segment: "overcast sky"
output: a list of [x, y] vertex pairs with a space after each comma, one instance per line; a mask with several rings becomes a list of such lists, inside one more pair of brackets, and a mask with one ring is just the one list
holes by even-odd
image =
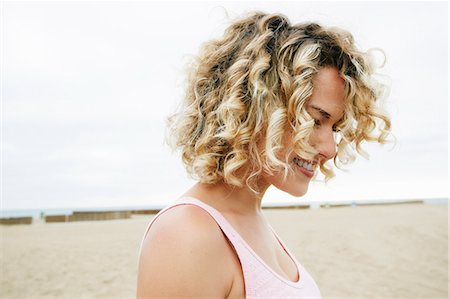
[[176, 199], [194, 182], [187, 177], [178, 155], [173, 153], [163, 144], [164, 120], [182, 98], [185, 66], [191, 56], [196, 54], [202, 42], [221, 36], [230, 19], [252, 10], [283, 13], [293, 22], [315, 21], [328, 26], [339, 26], [352, 32], [359, 47], [364, 50], [374, 47], [382, 48], [387, 54], [387, 64], [381, 71], [389, 77], [393, 88], [385, 106], [393, 119], [393, 131], [397, 139], [396, 146], [365, 146], [371, 155], [369, 162], [360, 158], [344, 172], [336, 171], [337, 177], [327, 184], [314, 183], [304, 197], [294, 198], [271, 187], [266, 194], [265, 202], [287, 201], [448, 197], [448, 2], [313, 2], [163, 2], [95, 2], [2, 2], [2, 205], [3, 209], [126, 206], [167, 203]]

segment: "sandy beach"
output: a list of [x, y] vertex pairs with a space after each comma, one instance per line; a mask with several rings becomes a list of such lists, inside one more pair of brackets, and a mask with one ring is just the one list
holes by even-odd
[[[297, 258], [316, 280], [324, 298], [448, 298], [448, 205], [399, 204], [312, 209], [270, 209], [264, 211], [272, 225]], [[135, 298], [138, 252], [141, 239], [151, 215], [133, 215], [131, 219], [61, 223], [45, 223], [36, 221], [31, 225], [0, 226], [1, 238], [1, 261], [0, 298]]]

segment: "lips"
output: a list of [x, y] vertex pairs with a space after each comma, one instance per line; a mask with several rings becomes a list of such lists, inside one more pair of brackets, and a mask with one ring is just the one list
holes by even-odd
[[302, 173], [306, 176], [310, 178], [313, 177], [317, 164], [311, 161], [305, 160], [297, 156], [293, 158], [293, 161], [294, 163]]

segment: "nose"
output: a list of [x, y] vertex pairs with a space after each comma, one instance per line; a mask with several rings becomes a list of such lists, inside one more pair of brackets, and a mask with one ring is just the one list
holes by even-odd
[[311, 137], [311, 144], [318, 150], [318, 154], [321, 160], [325, 161], [334, 158], [336, 154], [337, 149], [336, 148], [336, 144], [333, 131], [331, 130], [317, 130]]

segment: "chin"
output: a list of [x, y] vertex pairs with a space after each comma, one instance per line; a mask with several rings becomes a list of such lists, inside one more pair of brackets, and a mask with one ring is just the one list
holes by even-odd
[[308, 189], [307, 185], [306, 187], [301, 188], [287, 191], [287, 193], [288, 193], [293, 196], [296, 197], [300, 197], [306, 194], [308, 190]]

